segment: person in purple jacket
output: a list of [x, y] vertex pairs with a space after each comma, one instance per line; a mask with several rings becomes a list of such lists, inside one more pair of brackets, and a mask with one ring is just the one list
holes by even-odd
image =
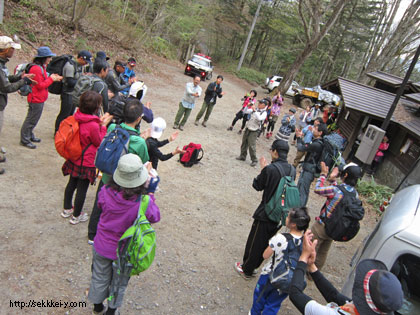
[[[123, 297], [130, 278], [122, 275], [117, 275], [117, 269], [112, 266], [113, 261], [117, 259], [117, 253], [118, 241], [126, 230], [133, 224], [137, 217], [140, 208], [141, 196], [146, 193], [149, 174], [149, 170], [143, 164], [139, 156], [130, 153], [122, 156], [119, 161], [117, 168], [107, 185], [103, 186], [98, 196], [98, 206], [102, 211], [96, 235], [94, 239], [92, 266], [92, 277], [89, 291], [88, 298], [94, 305], [93, 314], [104, 314], [111, 315], [115, 313], [116, 309], [122, 305]], [[150, 194], [149, 203], [145, 215], [150, 223], [155, 223], [160, 221], [160, 211], [155, 202], [154, 194]], [[110, 288], [114, 285], [118, 280], [119, 292], [117, 299], [108, 300], [108, 308], [105, 313], [104, 300], [109, 297]]]

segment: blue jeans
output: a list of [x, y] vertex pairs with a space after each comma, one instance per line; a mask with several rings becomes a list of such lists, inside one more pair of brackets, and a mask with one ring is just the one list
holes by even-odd
[[276, 289], [272, 286], [269, 280], [269, 275], [261, 275], [257, 283], [256, 287], [254, 291], [253, 302], [250, 312], [253, 315], [276, 315], [278, 312], [283, 301], [288, 295], [287, 293], [281, 293]]

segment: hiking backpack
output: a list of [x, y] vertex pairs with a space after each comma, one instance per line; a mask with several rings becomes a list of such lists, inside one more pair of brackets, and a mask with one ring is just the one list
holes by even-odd
[[120, 157], [128, 153], [129, 141], [130, 135], [138, 135], [135, 131], [127, 130], [123, 129], [120, 125], [116, 125], [115, 129], [109, 131], [102, 141], [97, 151], [95, 159], [95, 166], [102, 172], [107, 174], [112, 175], [117, 167]]
[[[271, 269], [269, 276], [270, 281], [273, 287], [279, 290], [283, 293], [288, 293], [295, 269], [299, 260], [302, 250], [302, 239], [296, 241], [293, 236], [289, 233], [283, 233], [288, 243], [287, 248], [283, 252], [283, 256], [277, 266], [274, 269], [275, 261], [275, 252], [273, 255]], [[294, 243], [297, 241], [299, 244]]]
[[183, 154], [180, 154], [180, 163], [184, 165], [186, 167], [191, 167], [195, 164], [196, 164], [203, 158], [204, 152], [201, 146], [201, 144], [189, 143], [190, 144], [184, 146], [182, 150], [187, 151]]
[[148, 269], [154, 260], [156, 245], [156, 236], [155, 231], [145, 216], [150, 199], [149, 195], [143, 195], [141, 199], [140, 207], [137, 218], [132, 225], [124, 233], [119, 240], [117, 250], [117, 260], [113, 262], [117, 267], [118, 273], [121, 273], [125, 275], [136, 275]]
[[358, 222], [364, 218], [364, 209], [360, 200], [357, 196], [356, 191], [348, 192], [346, 188], [341, 185], [336, 186], [342, 191], [343, 197], [336, 206], [330, 217], [324, 216], [322, 220], [325, 226], [326, 234], [335, 241], [346, 242], [354, 238], [357, 234], [360, 228], [360, 223]]
[[270, 220], [277, 223], [281, 222], [282, 225], [284, 225], [290, 208], [300, 207], [300, 198], [299, 191], [293, 178], [294, 178], [296, 173], [295, 169], [292, 165], [291, 168], [290, 173], [287, 177], [282, 167], [276, 163], [271, 163], [280, 173], [281, 179], [279, 183], [275, 192], [271, 198], [265, 205], [265, 212]]
[[113, 116], [113, 117], [112, 121], [117, 124], [124, 122], [124, 110], [126, 103], [127, 99], [128, 98], [122, 95], [118, 95], [109, 100], [108, 112]]
[[[21, 63], [23, 64], [18, 64], [15, 68], [14, 73], [15, 75], [20, 76], [24, 73], [29, 73], [30, 70], [32, 66], [37, 65], [33, 63]], [[32, 93], [32, 86], [27, 84], [26, 84], [19, 88], [18, 93], [22, 96], [26, 96]], [[43, 75], [45, 76], [43, 67], [38, 65], [41, 69]]]
[[83, 151], [80, 141], [79, 124], [73, 116], [69, 116], [61, 122], [58, 130], [55, 135], [55, 144], [56, 150], [59, 154], [61, 156], [67, 160], [75, 160], [79, 159], [82, 155]]
[[[63, 75], [63, 69], [66, 63], [69, 62], [76, 68], [76, 62], [74, 61], [72, 56], [67, 54], [63, 54], [65, 55], [57, 56], [53, 57], [47, 67], [47, 71], [50, 75], [53, 74], [57, 74], [61, 76]], [[62, 92], [63, 86], [63, 82], [61, 81], [54, 81], [48, 88], [49, 93], [60, 95]]]
[[79, 79], [77, 80], [76, 84], [72, 93], [72, 99], [73, 103], [77, 108], [79, 105], [80, 96], [85, 92], [89, 90], [92, 90], [95, 83], [98, 82], [102, 82], [103, 84], [103, 88], [99, 93], [100, 95], [105, 87], [105, 84], [102, 79], [92, 75], [81, 75]]
[[327, 137], [324, 137], [322, 141], [323, 145], [323, 149], [319, 160], [317, 164], [317, 173], [321, 173], [321, 167], [319, 163], [324, 162], [329, 169], [329, 174], [333, 169], [334, 167], [339, 166], [342, 162], [341, 154], [339, 145], [338, 144]]

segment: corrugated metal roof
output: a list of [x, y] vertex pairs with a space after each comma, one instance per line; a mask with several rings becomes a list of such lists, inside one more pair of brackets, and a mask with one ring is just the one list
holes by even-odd
[[[350, 80], [339, 77], [338, 82], [345, 107], [383, 119], [385, 118], [395, 98], [395, 94], [369, 86]], [[405, 111], [401, 106], [397, 106], [397, 109], [391, 119], [420, 137], [420, 118], [413, 115]], [[412, 107], [416, 107], [416, 104], [402, 97], [399, 102]]]
[[350, 80], [339, 77], [338, 80], [339, 85], [345, 106], [349, 108], [381, 118], [385, 118], [395, 98], [395, 94], [388, 92], [366, 85]]
[[412, 94], [405, 94], [405, 97], [409, 100], [419, 103], [420, 103], [420, 93], [414, 93]]
[[[368, 76], [379, 81], [387, 83], [394, 86], [398, 86], [402, 84], [403, 78], [387, 73], [379, 71], [376, 71], [365, 74]], [[411, 81], [408, 81], [408, 83], [411, 83]]]

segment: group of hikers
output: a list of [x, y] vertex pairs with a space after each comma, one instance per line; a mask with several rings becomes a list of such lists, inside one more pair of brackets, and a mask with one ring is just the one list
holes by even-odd
[[[110, 69], [105, 52], [98, 51], [94, 60], [90, 51], [81, 50], [75, 58], [70, 58], [64, 62], [61, 74], [47, 74], [48, 65], [55, 56], [49, 47], [40, 47], [30, 67], [18, 75], [9, 75], [6, 64], [20, 45], [7, 36], [0, 36], [0, 131], [3, 124], [4, 110], [7, 104], [7, 95], [29, 85], [32, 89], [27, 96], [29, 107], [21, 132], [21, 145], [33, 150], [41, 140], [34, 135], [33, 131], [41, 116], [44, 103], [48, 96], [48, 88], [56, 82], [61, 82], [61, 108], [55, 124], [56, 139], [62, 136], [63, 128], [70, 118], [77, 122], [82, 152], [75, 158], [67, 158], [62, 167], [63, 175], [69, 175], [69, 180], [64, 190], [62, 217], [74, 225], [88, 221], [88, 243], [92, 245], [92, 275], [88, 298], [94, 305], [93, 314], [114, 314], [122, 304], [131, 273], [122, 272], [115, 262], [121, 259], [119, 249], [120, 239], [136, 221], [143, 217], [148, 223], [160, 222], [160, 211], [155, 202], [155, 194], [160, 178], [157, 173], [158, 163], [185, 152], [179, 148], [168, 154], [163, 154], [159, 148], [176, 139], [179, 133], [175, 131], [167, 140], [159, 141], [166, 126], [164, 118], [154, 118], [149, 103], [141, 103], [147, 89], [144, 83], [138, 80], [134, 71], [135, 58], [115, 62], [114, 68]], [[250, 314], [276, 314], [287, 295], [302, 314], [385, 314], [398, 309], [402, 303], [402, 290], [398, 279], [379, 261], [363, 260], [357, 268], [352, 298], [342, 296], [320, 273], [333, 240], [349, 241], [358, 231], [357, 222], [363, 218], [364, 212], [355, 187], [362, 174], [360, 167], [353, 163], [331, 163], [323, 158], [329, 131], [318, 105], [295, 116], [297, 110], [292, 108], [284, 115], [271, 147], [271, 164], [263, 157], [258, 160], [262, 171], [253, 181], [252, 188], [263, 192], [262, 199], [253, 216], [254, 221], [246, 243], [243, 260], [234, 264], [235, 270], [247, 280], [255, 277], [261, 264], [267, 259], [256, 286]], [[266, 98], [256, 101], [257, 92], [253, 90], [243, 98], [243, 104], [228, 130], [232, 130], [236, 122], [242, 118], [242, 142], [239, 160], [245, 160], [248, 148], [253, 166], [258, 164], [256, 153], [256, 141], [260, 133], [271, 139], [284, 100], [280, 93], [272, 99]], [[197, 99], [201, 96], [200, 77], [196, 76], [187, 84], [172, 128], [183, 130]], [[197, 126], [204, 115], [202, 126], [206, 127], [216, 101], [224, 95], [221, 86], [224, 78], [220, 74], [205, 90], [204, 102], [194, 122]], [[126, 152], [115, 161], [100, 159], [101, 149], [114, 134], [109, 144], [122, 134], [128, 138]], [[311, 226], [307, 205], [311, 184], [316, 177], [315, 193], [327, 198]], [[303, 293], [307, 279], [314, 282], [329, 304], [322, 305]], [[89, 185], [100, 179], [91, 215], [82, 211]], [[272, 274], [282, 265], [289, 265], [287, 286], [279, 288]], [[342, 214], [350, 202], [354, 205], [359, 215], [349, 227], [342, 224]], [[289, 142], [297, 141], [298, 154], [293, 165], [288, 163]], [[294, 206], [288, 208], [290, 195], [285, 184], [286, 180], [295, 194]], [[99, 161], [106, 165], [100, 166], [108, 170], [99, 179], [97, 171]], [[141, 121], [151, 123], [151, 128], [140, 133]], [[279, 211], [279, 217], [267, 212], [267, 204], [274, 204], [272, 211]], [[294, 184], [298, 164], [301, 168], [298, 184]], [[289, 229], [289, 233], [279, 233], [283, 225]], [[297, 140], [289, 139], [294, 132]]]

